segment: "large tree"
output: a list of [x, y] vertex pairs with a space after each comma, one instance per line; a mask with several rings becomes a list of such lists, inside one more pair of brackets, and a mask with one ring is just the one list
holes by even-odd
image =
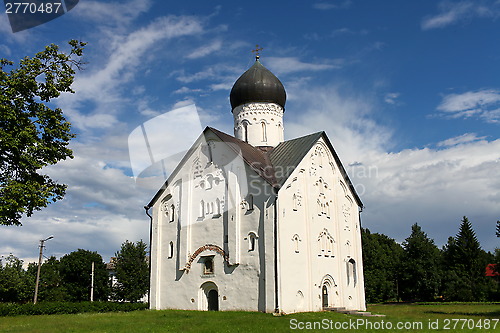
[[366, 300], [371, 303], [393, 300], [397, 300], [398, 296], [399, 273], [403, 249], [395, 240], [383, 234], [371, 233], [369, 229], [363, 227], [362, 232], [362, 241], [363, 265], [365, 286]]
[[[41, 301], [65, 301], [67, 297], [66, 287], [65, 289], [60, 272], [60, 262], [55, 256], [51, 256], [48, 260], [43, 263], [41, 267], [39, 286], [37, 299]], [[27, 270], [34, 278], [37, 275], [38, 263], [30, 263]]]
[[118, 300], [123, 300], [133, 302], [140, 300], [147, 292], [149, 287], [149, 267], [147, 259], [147, 246], [142, 240], [134, 243], [127, 240], [121, 245], [121, 249], [116, 253], [115, 270], [117, 282], [113, 288], [114, 297]]
[[23, 261], [11, 254], [6, 259], [0, 261], [0, 302], [24, 302], [32, 300], [33, 296], [35, 281], [34, 277], [27, 273], [22, 267]]
[[403, 300], [412, 300], [427, 301], [432, 300], [437, 296], [441, 273], [440, 266], [440, 253], [433, 240], [432, 241], [416, 222], [412, 227], [411, 235], [403, 242], [404, 253], [402, 263], [401, 293]]
[[64, 256], [60, 259], [59, 270], [67, 295], [67, 299], [71, 301], [86, 301], [90, 299], [91, 281], [91, 272], [92, 262], [94, 262], [94, 300], [100, 300], [104, 301], [108, 300], [109, 294], [109, 276], [101, 256], [96, 252], [80, 249]]
[[52, 202], [62, 199], [65, 193], [66, 186], [58, 183], [46, 175], [41, 174], [40, 170], [44, 167], [73, 156], [68, 146], [70, 139], [75, 135], [71, 133], [70, 125], [59, 108], [52, 109], [48, 106], [50, 102], [64, 92], [74, 92], [71, 88], [74, 78], [75, 68], [80, 68], [82, 63], [80, 59], [85, 43], [73, 40], [69, 42], [71, 48], [68, 54], [60, 52], [58, 46], [53, 44], [46, 47], [44, 51], [38, 53], [33, 57], [26, 57], [14, 68], [14, 62], [0, 58], [0, 225], [20, 225], [23, 214], [31, 216], [35, 210], [39, 210]]
[[489, 282], [485, 276], [485, 269], [491, 257], [482, 249], [473, 229], [471, 222], [464, 216], [460, 225], [458, 234], [454, 237], [450, 237], [443, 250], [445, 271], [444, 276], [443, 290], [447, 300], [468, 301], [477, 301], [486, 300], [490, 290]]

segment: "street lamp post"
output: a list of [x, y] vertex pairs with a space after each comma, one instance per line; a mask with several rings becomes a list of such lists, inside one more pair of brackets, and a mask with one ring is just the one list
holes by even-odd
[[43, 254], [44, 242], [53, 238], [55, 238], [53, 236], [49, 236], [48, 238], [41, 240], [40, 241], [40, 247], [39, 258], [37, 274], [35, 289], [34, 299], [33, 303], [36, 304], [37, 302], [38, 289], [39, 285], [39, 281], [40, 275], [41, 265]]

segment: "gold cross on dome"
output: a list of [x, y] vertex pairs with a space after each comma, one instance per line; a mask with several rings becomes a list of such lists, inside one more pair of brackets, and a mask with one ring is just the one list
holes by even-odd
[[260, 57], [260, 51], [264, 50], [263, 49], [261, 46], [260, 48], [258, 44], [257, 44], [255, 49], [251, 51], [253, 52], [251, 53], [255, 53], [256, 59], [259, 59]]

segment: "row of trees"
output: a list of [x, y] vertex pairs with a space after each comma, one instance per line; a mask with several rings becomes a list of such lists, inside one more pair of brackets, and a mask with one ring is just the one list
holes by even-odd
[[[488, 264], [495, 263], [500, 267], [500, 248], [494, 255], [482, 249], [469, 220], [464, 216], [456, 237], [449, 237], [447, 244], [440, 250], [417, 223], [413, 225], [410, 236], [401, 244], [385, 235], [371, 232], [367, 229], [362, 229], [364, 275], [367, 302], [398, 301], [432, 301], [438, 299], [450, 301], [483, 301], [500, 299], [499, 279], [485, 276], [485, 269]], [[147, 260], [147, 245], [141, 241], [134, 243], [125, 241], [117, 253], [112, 271], [115, 278], [113, 280], [99, 253], [80, 249], [60, 258], [51, 257], [42, 265], [38, 299], [49, 301], [83, 301], [89, 299], [91, 279], [91, 266], [94, 261], [94, 299], [103, 301], [110, 300], [136, 302], [146, 294], [149, 286], [149, 269]], [[21, 260], [10, 254], [0, 265], [0, 302], [27, 302], [33, 300], [37, 264], [31, 263], [25, 271]], [[500, 222], [497, 222], [497, 236], [500, 237]]]
[[[90, 297], [91, 277], [91, 267], [94, 262], [94, 300], [106, 301], [110, 300], [135, 302], [140, 300], [147, 292], [149, 285], [149, 270], [147, 258], [147, 245], [141, 241], [134, 243], [127, 241], [122, 244], [121, 249], [116, 254], [116, 259], [111, 270], [107, 268], [100, 255], [96, 252], [80, 249], [63, 256], [59, 259], [52, 256], [42, 264], [39, 285], [38, 300], [53, 301], [88, 301]], [[2, 263], [0, 260], [0, 302], [28, 302], [33, 300], [37, 270], [37, 263], [31, 263], [24, 270], [22, 261], [10, 254]]]
[[[449, 237], [447, 244], [441, 250], [437, 247], [432, 239], [428, 237], [418, 224], [413, 224], [410, 236], [400, 245], [394, 240], [385, 235], [371, 232], [367, 229], [362, 230], [364, 273], [367, 302], [396, 301], [430, 301], [440, 299], [450, 301], [475, 301], [500, 300], [499, 280], [485, 275], [486, 265], [494, 263], [500, 263], [500, 249], [496, 249], [496, 255], [486, 252], [482, 249], [468, 218], [464, 217], [460, 225], [458, 233], [455, 237]], [[500, 222], [497, 222], [497, 234], [500, 238]]]

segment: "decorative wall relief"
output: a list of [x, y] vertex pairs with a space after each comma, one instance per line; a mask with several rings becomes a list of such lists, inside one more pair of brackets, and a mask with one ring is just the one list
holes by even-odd
[[346, 195], [344, 204], [342, 206], [342, 211], [344, 222], [344, 230], [349, 231], [350, 231], [351, 225], [351, 214], [353, 203], [349, 196], [347, 196]]
[[333, 257], [334, 255], [333, 251], [334, 243], [335, 243], [334, 239], [331, 235], [326, 228], [319, 234], [317, 241], [318, 243], [319, 252], [318, 256]]
[[292, 240], [295, 253], [299, 253], [299, 242], [301, 242], [301, 240], [298, 234], [295, 234], [292, 236]]

